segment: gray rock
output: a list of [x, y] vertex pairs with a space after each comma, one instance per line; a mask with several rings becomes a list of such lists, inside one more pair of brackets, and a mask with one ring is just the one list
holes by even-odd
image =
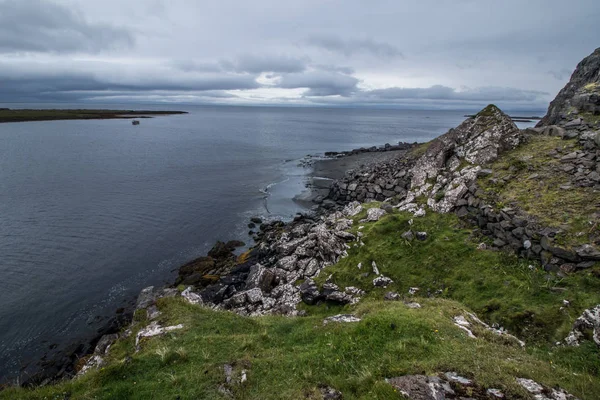
[[346, 323], [359, 322], [362, 320], [361, 319], [353, 315], [349, 314], [339, 314], [334, 316], [328, 317], [324, 319], [323, 324], [326, 325], [330, 323]]
[[415, 235], [417, 240], [422, 241], [423, 241], [427, 240], [428, 236], [427, 232], [416, 232]]
[[518, 384], [522, 386], [526, 390], [533, 395], [536, 400], [577, 400], [574, 396], [568, 393], [561, 389], [554, 389], [546, 387], [530, 379], [521, 378], [517, 378], [516, 380]]
[[405, 232], [400, 236], [404, 239], [408, 241], [412, 241], [415, 237], [412, 231], [410, 230]]
[[595, 307], [585, 310], [582, 314], [574, 323], [573, 328], [565, 339], [566, 343], [571, 346], [578, 346], [582, 340], [586, 337], [586, 332], [590, 331], [592, 333], [591, 337], [596, 344], [600, 347], [600, 304]]
[[343, 397], [341, 392], [329, 386], [320, 386], [319, 390], [323, 399], [324, 400], [341, 400]]
[[367, 212], [367, 216], [366, 220], [370, 222], [377, 221], [387, 214], [388, 213], [384, 210], [380, 208], [370, 208]]
[[400, 299], [400, 295], [396, 292], [387, 292], [384, 296], [384, 300], [391, 301], [396, 301]]
[[443, 400], [450, 396], [454, 397], [455, 393], [454, 391], [448, 383], [436, 377], [420, 375], [406, 375], [385, 380], [403, 395], [412, 400]]
[[373, 285], [376, 287], [382, 287], [384, 288], [393, 283], [393, 280], [387, 277], [383, 276], [377, 276], [373, 281]]
[[143, 309], [147, 308], [155, 302], [156, 298], [156, 294], [154, 291], [154, 286], [150, 286], [143, 289], [138, 296], [136, 304], [136, 310]]
[[115, 333], [116, 334], [111, 334], [102, 336], [95, 347], [94, 354], [99, 355], [104, 355], [108, 353], [110, 347], [119, 337], [119, 335]]
[[498, 238], [494, 240], [493, 243], [494, 246], [499, 248], [505, 246], [506, 244], [506, 242]]

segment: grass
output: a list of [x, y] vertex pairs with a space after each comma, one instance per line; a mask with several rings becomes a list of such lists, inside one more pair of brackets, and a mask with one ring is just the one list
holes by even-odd
[[[0, 399], [150, 399], [226, 399], [217, 388], [225, 383], [223, 364], [233, 364], [235, 376], [240, 376], [242, 369], [247, 370], [247, 383], [228, 386], [236, 399], [320, 398], [318, 385], [329, 385], [341, 391], [346, 399], [400, 398], [384, 379], [405, 374], [435, 374], [447, 371], [456, 371], [486, 387], [502, 388], [510, 399], [526, 395], [515, 383], [515, 377], [530, 378], [550, 386], [560, 386], [583, 399], [600, 398], [600, 352], [591, 340], [576, 348], [551, 345], [555, 341], [563, 338], [573, 321], [584, 308], [600, 303], [600, 280], [590, 271], [560, 280], [503, 253], [476, 250], [477, 241], [455, 216], [430, 213], [409, 223], [411, 216], [405, 213], [394, 213], [375, 223], [361, 223], [365, 246], [351, 247], [349, 257], [322, 272], [319, 282], [331, 274], [334, 282], [341, 286], [357, 285], [369, 292], [355, 307], [324, 304], [316, 306], [302, 305], [308, 316], [294, 318], [271, 316], [249, 318], [188, 304], [181, 299], [161, 299], [158, 305], [162, 313], [159, 321], [164, 325], [184, 324], [185, 329], [144, 341], [140, 352], [134, 353], [134, 336], [118, 341], [111, 349], [108, 365], [79, 379], [33, 390], [13, 388], [0, 392]], [[524, 348], [485, 331], [475, 331], [478, 339], [470, 338], [452, 323], [452, 317], [473, 310], [490, 322], [498, 322], [528, 341]], [[374, 276], [362, 277], [375, 260], [381, 272], [395, 281], [388, 289], [374, 288], [371, 282]], [[352, 313], [363, 318], [359, 323], [322, 325], [323, 318], [340, 312]], [[382, 302], [383, 293], [395, 290], [423, 306], [419, 309], [410, 309], [402, 302]], [[399, 236], [408, 228], [429, 233], [427, 240], [408, 242]], [[134, 331], [148, 324], [143, 315], [137, 315]], [[415, 297], [408, 296], [409, 287], [421, 288]], [[570, 307], [561, 309], [563, 298], [572, 302]], [[437, 296], [429, 298], [427, 292], [438, 292]], [[364, 263], [361, 271], [356, 268], [358, 261]], [[356, 219], [364, 217], [365, 210]]]
[[[593, 237], [597, 236], [600, 231], [593, 229], [594, 214], [598, 212], [598, 194], [591, 188], [581, 188], [570, 184], [570, 175], [562, 171], [560, 160], [548, 154], [552, 150], [559, 148], [564, 150], [563, 154], [579, 149], [576, 140], [563, 140], [557, 137], [541, 136], [533, 136], [529, 142], [506, 154], [489, 166], [495, 172], [491, 176], [479, 179], [478, 184], [484, 191], [489, 202], [495, 205], [508, 206], [521, 209], [533, 217], [544, 226], [559, 227], [564, 231], [557, 236], [557, 242], [566, 247], [571, 247], [585, 243], [593, 242]], [[565, 191], [559, 187], [568, 184], [573, 187]], [[529, 178], [536, 173], [537, 177]]]
[[45, 121], [46, 120], [67, 120], [90, 119], [106, 119], [129, 118], [149, 118], [152, 116], [161, 115], [184, 114], [186, 112], [178, 111], [154, 111], [140, 110], [142, 111], [130, 110], [76, 109], [42, 109], [38, 110], [30, 109], [0, 109], [0, 123], [5, 122]]
[[[457, 302], [440, 299], [421, 299], [422, 309], [409, 309], [401, 302], [366, 301], [352, 310], [363, 321], [350, 324], [322, 324], [323, 315], [335, 311], [317, 307], [306, 317], [296, 318], [276, 317], [246, 318], [187, 304], [180, 299], [166, 299], [159, 303], [167, 324], [183, 323], [186, 328], [182, 331], [146, 341], [140, 353], [133, 353], [133, 339], [121, 341], [112, 348], [110, 363], [107, 367], [76, 380], [34, 390], [10, 389], [0, 393], [0, 398], [13, 399], [109, 399], [225, 399], [218, 389], [225, 381], [223, 364], [232, 364], [235, 377], [247, 370], [248, 380], [243, 384], [231, 385], [230, 389], [236, 399], [319, 399], [318, 385], [329, 385], [343, 392], [345, 399], [400, 398], [384, 381], [386, 377], [422, 373], [432, 374], [452, 370], [474, 379], [486, 387], [502, 387], [512, 399], [526, 394], [515, 384], [514, 376], [532, 378], [550, 385], [560, 385], [584, 398], [595, 398], [600, 392], [600, 385], [596, 378], [586, 371], [574, 376], [570, 368], [546, 353], [539, 354], [501, 341], [489, 334], [473, 340], [452, 323], [452, 317], [465, 312]], [[582, 348], [576, 351], [590, 351]]]
[[[491, 323], [498, 323], [527, 341], [543, 344], [561, 340], [569, 331], [573, 321], [585, 309], [600, 303], [600, 281], [597, 277], [600, 265], [584, 272], [561, 278], [548, 274], [532, 261], [517, 259], [514, 255], [497, 252], [476, 250], [480, 240], [470, 230], [463, 227], [455, 215], [431, 213], [422, 218], [411, 218], [410, 214], [400, 213], [393, 214], [376, 224], [364, 224], [362, 240], [366, 246], [352, 247], [347, 257], [321, 274], [319, 282], [323, 283], [325, 278], [331, 274], [335, 283], [342, 287], [355, 286], [369, 291], [368, 298], [379, 299], [386, 290], [393, 290], [406, 295], [410, 287], [419, 287], [421, 295], [434, 294], [460, 302]], [[373, 289], [372, 281], [375, 276], [371, 273], [366, 277], [360, 274], [369, 271], [374, 260], [381, 273], [393, 279], [395, 283], [386, 289]], [[400, 236], [409, 229], [427, 232], [428, 238], [425, 242], [416, 241], [408, 242]], [[569, 300], [570, 308], [561, 309], [563, 300]], [[363, 264], [362, 270], [357, 269], [358, 262]]]

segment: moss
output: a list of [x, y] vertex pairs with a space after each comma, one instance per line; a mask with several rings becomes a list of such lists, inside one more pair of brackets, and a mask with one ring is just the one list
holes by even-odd
[[579, 116], [587, 122], [592, 124], [596, 124], [596, 125], [600, 124], [600, 115], [593, 114], [588, 112], [583, 112], [585, 113], [580, 113]]
[[500, 111], [496, 105], [492, 104], [490, 104], [478, 113], [477, 112], [476, 117], [481, 117], [479, 116], [487, 117], [494, 116]]
[[[562, 231], [557, 237], [557, 242], [569, 248], [584, 243], [589, 243], [599, 232], [590, 229], [589, 221], [593, 221], [596, 210], [597, 194], [590, 188], [580, 188], [570, 184], [570, 176], [562, 171], [561, 161], [548, 154], [552, 150], [559, 148], [565, 152], [579, 149], [576, 140], [563, 140], [557, 137], [534, 136], [529, 142], [506, 154], [489, 166], [494, 172], [493, 176], [478, 179], [478, 184], [483, 189], [485, 200], [499, 208], [507, 206], [522, 209], [544, 226], [560, 227]], [[569, 184], [574, 187], [565, 191], [559, 187]]]
[[411, 156], [416, 158], [420, 157], [425, 154], [428, 149], [432, 143], [433, 141], [428, 142], [419, 144], [411, 149], [410, 154]]
[[600, 86], [597, 82], [593, 82], [588, 84], [583, 87], [583, 90], [587, 92], [594, 92], [598, 90]]
[[445, 192], [443, 191], [439, 191], [435, 194], [434, 198], [436, 202], [438, 202], [442, 200], [445, 196]]

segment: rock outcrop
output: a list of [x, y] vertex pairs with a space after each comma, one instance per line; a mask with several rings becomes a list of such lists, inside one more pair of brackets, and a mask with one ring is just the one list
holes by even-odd
[[456, 209], [458, 201], [464, 197], [482, 169], [481, 165], [495, 160], [504, 151], [515, 148], [522, 141], [522, 134], [510, 118], [494, 105], [490, 105], [478, 114], [428, 144], [424, 154], [370, 166], [366, 170], [350, 171], [346, 177], [333, 185], [330, 194], [330, 198], [342, 204], [352, 201], [385, 200], [400, 201], [399, 207], [416, 211], [420, 208], [413, 202], [417, 197], [426, 196], [428, 207], [439, 212], [448, 212]]
[[570, 80], [566, 86], [561, 90], [557, 96], [550, 104], [547, 114], [536, 126], [540, 127], [554, 125], [565, 125], [576, 126], [581, 124], [580, 115], [590, 114], [593, 115], [600, 115], [600, 47], [594, 51], [594, 52], [579, 63]]

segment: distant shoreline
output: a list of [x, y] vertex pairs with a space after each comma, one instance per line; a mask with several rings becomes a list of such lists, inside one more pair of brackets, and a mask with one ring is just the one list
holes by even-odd
[[156, 116], [188, 114], [184, 111], [161, 111], [139, 110], [119, 110], [97, 109], [18, 109], [0, 108], [0, 123], [17, 122], [43, 121], [60, 120], [81, 120], [104, 119], [134, 119], [151, 118]]
[[[508, 116], [515, 122], [532, 122], [535, 120], [541, 120], [542, 118], [538, 116]], [[472, 118], [476, 116], [477, 115], [472, 115], [467, 114], [463, 116], [467, 118]]]

